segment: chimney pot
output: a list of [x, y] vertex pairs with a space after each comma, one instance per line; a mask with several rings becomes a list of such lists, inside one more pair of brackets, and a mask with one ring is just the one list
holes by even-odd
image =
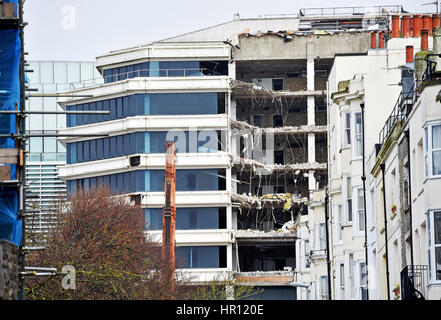
[[413, 46], [406, 46], [406, 63], [411, 63], [413, 62], [414, 54]]
[[377, 32], [372, 32], [371, 35], [371, 49], [375, 49], [376, 47], [376, 36]]
[[411, 36], [410, 31], [410, 25], [411, 19], [410, 15], [404, 15], [402, 18], [402, 30], [403, 36], [404, 38], [408, 38]]
[[400, 18], [398, 15], [393, 15], [392, 18], [392, 38], [399, 38], [400, 36], [399, 30]]
[[428, 38], [429, 30], [425, 29], [422, 29], [421, 32], [421, 51], [427, 51], [428, 49]]
[[421, 15], [414, 15], [413, 18], [413, 37], [415, 37], [417, 38], [421, 36], [422, 23], [422, 19]]
[[441, 25], [441, 14], [437, 13], [438, 14], [433, 14], [432, 17], [432, 30], [431, 28], [432, 32], [436, 27], [440, 27]]
[[379, 48], [383, 49], [385, 46], [384, 37], [384, 33], [382, 30], [379, 34], [379, 44], [378, 48]]
[[432, 27], [432, 19], [430, 15], [424, 15], [422, 19], [422, 29], [426, 29], [428, 31], [428, 35], [431, 35]]

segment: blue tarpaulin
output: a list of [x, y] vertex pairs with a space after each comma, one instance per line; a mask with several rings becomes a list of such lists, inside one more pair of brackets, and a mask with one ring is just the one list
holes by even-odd
[[[0, 110], [11, 110], [20, 109], [20, 61], [21, 51], [20, 30], [9, 29], [7, 30], [0, 30]], [[20, 245], [22, 224], [18, 217], [18, 204], [19, 198], [17, 186], [9, 186], [6, 184], [0, 187], [0, 238], [13, 242], [18, 246]], [[0, 134], [16, 134], [16, 126], [15, 115], [0, 114]], [[5, 149], [9, 149], [16, 148], [15, 140], [10, 138], [0, 138], [0, 148]], [[17, 170], [16, 165], [11, 165], [11, 180], [17, 180]], [[9, 2], [17, 3], [17, 0], [4, 1]], [[18, 7], [16, 5], [16, 13]]]
[[20, 243], [22, 232], [22, 222], [17, 218], [18, 206], [18, 193], [16, 189], [2, 187], [4, 188], [0, 188], [0, 239], [7, 240], [14, 243], [19, 247]]

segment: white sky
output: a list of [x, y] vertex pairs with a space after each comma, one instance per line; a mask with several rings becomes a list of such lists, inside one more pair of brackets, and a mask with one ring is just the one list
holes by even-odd
[[436, 12], [436, 5], [421, 5], [435, 0], [400, 0], [402, 2], [370, 0], [335, 0], [331, 1], [317, 0], [219, 0], [215, 1], [211, 0], [25, 0], [25, 21], [29, 23], [25, 30], [25, 50], [29, 53], [28, 60], [72, 60], [93, 61], [96, 56], [113, 50], [122, 49], [143, 44], [232, 20], [235, 13], [239, 13], [241, 18], [251, 18], [266, 14], [297, 14], [300, 8], [308, 8], [402, 4], [405, 10], [412, 12]]

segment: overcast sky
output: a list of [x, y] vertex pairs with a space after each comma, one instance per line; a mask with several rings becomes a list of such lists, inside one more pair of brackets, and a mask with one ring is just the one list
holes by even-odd
[[216, 0], [89, 0], [27, 0], [25, 4], [25, 21], [29, 23], [25, 30], [25, 50], [29, 53], [28, 60], [72, 60], [93, 61], [96, 56], [113, 50], [122, 49], [142, 44], [207, 27], [232, 20], [235, 13], [239, 13], [241, 18], [251, 18], [266, 14], [295, 14], [302, 8], [380, 5], [402, 4], [405, 10], [412, 12], [435, 12], [437, 6], [433, 5], [422, 6], [421, 4], [433, 2], [435, 0], [401, 0], [401, 2], [368, 0], [335, 0], [331, 1], [321, 0]]

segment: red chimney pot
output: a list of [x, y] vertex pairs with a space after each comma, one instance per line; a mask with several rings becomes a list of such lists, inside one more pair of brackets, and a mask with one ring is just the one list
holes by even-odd
[[413, 61], [414, 55], [413, 50], [413, 46], [406, 46], [406, 63], [412, 63]]
[[428, 49], [428, 38], [429, 30], [425, 29], [422, 29], [421, 32], [421, 51], [427, 51]]

